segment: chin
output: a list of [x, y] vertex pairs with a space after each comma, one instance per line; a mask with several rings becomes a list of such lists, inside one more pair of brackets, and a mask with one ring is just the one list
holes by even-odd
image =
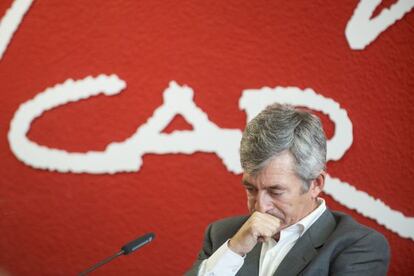
[[281, 223], [281, 225], [280, 229], [284, 229], [292, 225], [292, 224], [285, 223], [283, 220]]

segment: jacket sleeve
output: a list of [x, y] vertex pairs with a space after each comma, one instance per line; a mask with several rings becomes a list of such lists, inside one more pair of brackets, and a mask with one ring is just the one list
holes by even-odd
[[386, 275], [387, 273], [390, 257], [390, 251], [388, 243], [384, 236], [375, 231], [371, 231], [366, 235], [356, 241], [352, 244], [348, 246], [331, 262], [330, 269], [330, 274], [335, 275], [362, 275], [367, 276], [371, 275], [374, 276]]

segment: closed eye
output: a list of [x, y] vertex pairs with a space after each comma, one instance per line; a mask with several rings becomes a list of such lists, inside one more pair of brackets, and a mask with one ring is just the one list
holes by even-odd
[[273, 196], [278, 196], [282, 195], [285, 191], [284, 189], [276, 188], [270, 188], [269, 190], [268, 188], [268, 193]]

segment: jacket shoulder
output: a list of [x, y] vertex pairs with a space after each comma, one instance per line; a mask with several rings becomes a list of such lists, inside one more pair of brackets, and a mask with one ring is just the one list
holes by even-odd
[[352, 244], [360, 240], [369, 240], [372, 246], [376, 245], [382, 245], [383, 249], [388, 247], [388, 243], [385, 237], [380, 233], [373, 229], [358, 222], [350, 216], [341, 212], [334, 211], [332, 213], [334, 218], [336, 222], [336, 226], [331, 238], [335, 240], [341, 240], [345, 244]]
[[218, 220], [210, 224], [207, 229], [206, 234], [210, 237], [208, 237], [211, 241], [214, 247], [218, 247], [222, 245], [226, 241], [232, 237], [240, 228], [246, 221], [250, 216], [233, 216], [235, 217], [230, 217]]
[[334, 215], [337, 225], [336, 229], [332, 236], [331, 243], [337, 245], [332, 253], [334, 262], [331, 265], [330, 269], [335, 275], [340, 273], [347, 274], [352, 273], [356, 274], [375, 275], [386, 275], [390, 258], [390, 250], [388, 241], [382, 234], [375, 230], [359, 223], [349, 216], [335, 211]]
[[335, 232], [339, 232], [341, 233], [343, 232], [349, 234], [352, 232], [357, 235], [365, 235], [371, 232], [376, 232], [375, 230], [357, 222], [354, 218], [349, 215], [346, 214], [338, 211], [333, 211], [332, 214], [335, 220], [336, 224]]

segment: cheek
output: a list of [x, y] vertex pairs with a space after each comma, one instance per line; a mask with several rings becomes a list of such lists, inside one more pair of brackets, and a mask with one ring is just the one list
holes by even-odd
[[283, 200], [279, 200], [277, 201], [273, 201], [273, 206], [282, 214], [284, 219], [289, 219], [291, 215], [292, 211], [293, 208], [294, 210], [294, 204], [288, 201], [289, 202], [281, 201]]
[[283, 210], [289, 208], [292, 204], [291, 198], [290, 198], [288, 194], [284, 194], [282, 195], [277, 197], [273, 197], [272, 200], [272, 204], [277, 208]]
[[285, 214], [288, 219], [292, 223], [294, 223], [298, 221], [303, 215], [304, 214], [303, 209], [305, 205], [303, 199], [299, 198], [292, 198], [290, 202], [286, 204], [285, 203], [284, 210]]

